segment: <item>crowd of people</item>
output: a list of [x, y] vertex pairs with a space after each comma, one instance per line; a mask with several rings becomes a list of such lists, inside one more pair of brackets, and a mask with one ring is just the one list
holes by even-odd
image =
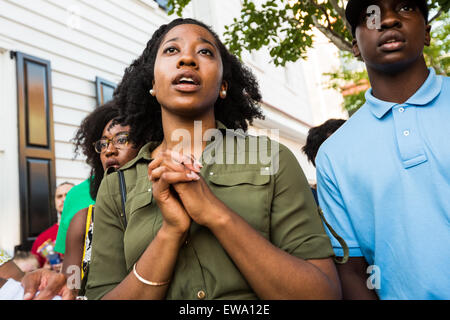
[[[348, 120], [332, 119], [310, 130], [304, 152], [317, 170], [317, 186], [310, 186], [296, 158], [287, 147], [266, 137], [253, 137], [245, 132], [253, 120], [264, 116], [259, 105], [262, 98], [255, 75], [240, 60], [229, 52], [214, 31], [198, 20], [178, 18], [156, 30], [142, 54], [127, 69], [110, 102], [96, 109], [84, 119], [75, 137], [76, 149], [82, 151], [91, 169], [89, 178], [75, 186], [66, 182], [58, 186], [55, 199], [56, 209], [62, 211], [61, 219], [35, 241], [31, 255], [38, 258], [34, 267], [21, 270], [21, 265], [0, 252], [0, 292], [20, 281], [25, 299], [50, 299], [58, 296], [64, 299], [390, 299], [450, 299], [450, 279], [446, 273], [450, 258], [447, 246], [450, 241], [450, 149], [446, 119], [450, 118], [450, 81], [426, 66], [423, 48], [430, 43], [427, 1], [379, 0], [369, 1], [349, 0], [345, 13], [353, 35], [353, 53], [366, 64], [371, 86], [367, 92], [365, 105]], [[381, 8], [380, 26], [373, 28], [367, 24], [367, 6], [374, 3]], [[271, 154], [269, 163], [260, 158], [259, 154]], [[370, 280], [368, 270], [375, 271]], [[202, 135], [195, 134], [199, 125]]]

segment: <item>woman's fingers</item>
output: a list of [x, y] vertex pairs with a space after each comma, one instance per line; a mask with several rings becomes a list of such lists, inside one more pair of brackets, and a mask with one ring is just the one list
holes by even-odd
[[152, 170], [152, 171], [149, 176], [150, 180], [154, 182], [155, 182], [160, 179], [162, 174], [170, 169], [166, 168], [168, 167], [162, 166]]
[[49, 300], [56, 296], [60, 292], [61, 292], [63, 288], [66, 284], [66, 280], [67, 280], [64, 274], [59, 273], [55, 273], [51, 278], [49, 278], [47, 286], [42, 290], [40, 292], [36, 297], [35, 300]]
[[152, 170], [153, 170], [160, 166], [163, 160], [164, 160], [163, 157], [157, 157], [153, 161], [152, 160], [148, 166], [148, 174], [150, 177]]
[[194, 172], [187, 172], [189, 173], [183, 172], [173, 172], [167, 171], [162, 174], [160, 179], [164, 180], [166, 183], [170, 184], [174, 184], [184, 182], [198, 181], [200, 178], [200, 176]]
[[165, 156], [170, 158], [173, 161], [177, 163], [183, 164], [184, 166], [190, 170], [198, 173], [202, 167], [201, 163], [195, 160], [195, 158], [191, 155], [189, 155], [181, 154], [175, 151], [171, 150], [166, 150], [165, 152]]
[[186, 169], [199, 173], [202, 166], [193, 156], [184, 155], [174, 151], [168, 149], [159, 153], [157, 157], [149, 164], [148, 169], [148, 173], [150, 177], [151, 172], [158, 167], [163, 165], [168, 166], [173, 170], [178, 171], [182, 171]]

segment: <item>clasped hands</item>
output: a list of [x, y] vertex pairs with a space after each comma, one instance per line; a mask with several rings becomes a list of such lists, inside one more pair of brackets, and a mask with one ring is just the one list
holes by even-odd
[[168, 149], [160, 152], [148, 166], [148, 176], [153, 184], [153, 196], [163, 215], [163, 228], [183, 236], [188, 230], [192, 220], [201, 225], [211, 228], [220, 220], [220, 215], [225, 211], [221, 210], [215, 210], [225, 206], [220, 200], [216, 198], [200, 174], [202, 165], [191, 156], [184, 155]]

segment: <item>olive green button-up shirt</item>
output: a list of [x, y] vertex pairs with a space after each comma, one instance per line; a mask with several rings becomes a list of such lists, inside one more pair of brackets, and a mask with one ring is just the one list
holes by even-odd
[[[226, 133], [226, 139], [218, 137], [205, 148], [201, 161], [203, 165], [200, 173], [215, 195], [274, 245], [292, 255], [302, 259], [320, 259], [334, 256], [330, 241], [324, 230], [313, 196], [303, 172], [294, 155], [284, 146], [267, 138], [258, 138], [226, 129], [219, 124], [222, 133]], [[159, 143], [149, 143], [142, 147], [137, 157], [121, 168], [126, 181], [127, 199], [125, 209], [128, 224], [125, 231], [120, 215], [121, 209], [121, 198], [117, 172], [106, 174], [99, 189], [97, 198], [93, 238], [92, 255], [86, 294], [89, 299], [99, 299], [116, 286], [132, 271], [132, 267], [154, 238], [162, 224], [162, 215], [156, 203], [152, 198], [152, 184], [148, 177], [148, 165], [151, 160], [151, 153]], [[166, 299], [254, 299], [258, 298], [220, 243], [207, 228], [192, 222], [187, 242], [180, 249], [172, 279], [166, 295]]]

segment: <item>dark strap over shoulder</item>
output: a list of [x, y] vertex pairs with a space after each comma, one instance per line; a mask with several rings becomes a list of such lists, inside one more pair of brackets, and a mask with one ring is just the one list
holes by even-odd
[[348, 261], [349, 255], [349, 250], [347, 245], [344, 239], [337, 234], [334, 230], [328, 223], [325, 218], [322, 209], [318, 206], [318, 211], [321, 218], [333, 236], [337, 239], [341, 246], [344, 252], [343, 258], [339, 258], [335, 257], [334, 259], [335, 263], [340, 264], [344, 264]]
[[125, 210], [126, 196], [126, 187], [124, 175], [122, 171], [121, 170], [117, 170], [118, 174], [120, 191], [121, 199], [122, 210], [120, 214], [123, 223], [124, 229], [125, 230], [127, 226], [127, 222]]

